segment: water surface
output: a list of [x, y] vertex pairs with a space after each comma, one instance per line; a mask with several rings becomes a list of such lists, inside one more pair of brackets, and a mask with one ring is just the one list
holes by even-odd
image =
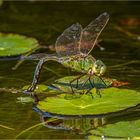
[[[103, 41], [99, 44], [106, 49], [102, 51], [96, 46], [92, 52], [92, 55], [97, 59], [101, 59], [108, 67], [124, 63], [130, 62], [131, 64], [112, 69], [108, 69], [106, 76], [108, 77], [115, 78], [121, 81], [126, 81], [131, 84], [125, 87], [139, 91], [140, 65], [139, 61], [140, 57], [140, 44], [139, 40], [137, 40], [135, 35], [130, 36], [125, 32], [121, 32], [114, 27], [118, 26], [134, 34], [138, 35], [140, 30], [139, 25], [140, 21], [136, 24], [128, 24], [128, 22], [122, 19], [132, 18], [139, 19], [140, 12], [139, 8], [140, 8], [139, 2], [104, 2], [106, 3], [100, 2], [37, 2], [33, 1], [27, 2], [14, 2], [10, 1], [8, 2], [4, 2], [0, 9], [0, 17], [1, 21], [0, 28], [0, 32], [11, 33], [15, 33], [22, 34], [28, 36], [34, 37], [39, 40], [40, 44], [54, 44], [57, 37], [62, 33], [64, 29], [68, 27], [72, 24], [78, 22], [84, 26], [86, 26], [89, 22], [95, 18], [100, 14], [105, 11], [110, 14], [110, 20], [108, 24], [103, 32], [100, 37]], [[16, 98], [23, 95], [23, 93], [12, 93], [7, 90], [12, 88], [16, 89], [20, 89], [24, 86], [30, 84], [32, 80], [33, 74], [37, 61], [25, 61], [17, 70], [13, 71], [12, 68], [18, 61], [0, 61], [0, 92], [1, 96], [0, 101], [0, 139], [14, 139], [19, 133], [28, 128], [39, 123], [40, 123], [40, 116], [36, 112], [32, 110], [32, 103], [22, 104], [16, 102]], [[37, 127], [22, 134], [19, 138], [28, 139], [30, 138], [35, 139], [35, 138], [42, 139], [84, 139], [86, 135], [82, 134], [78, 134], [74, 132], [70, 132], [66, 130], [56, 130], [47, 128], [41, 125], [42, 126]], [[49, 68], [56, 71], [57, 70], [58, 74], [54, 73], [47, 70], [43, 69], [41, 73], [41, 77], [39, 83], [48, 85], [58, 78], [68, 75], [76, 74], [65, 68], [61, 65], [55, 62], [50, 61], [45, 65]], [[133, 117], [139, 118], [139, 114], [135, 115], [131, 114], [126, 117], [120, 117], [117, 121], [124, 119], [133, 119]], [[53, 53], [46, 49], [39, 50], [48, 53]], [[10, 127], [5, 129], [2, 125]]]

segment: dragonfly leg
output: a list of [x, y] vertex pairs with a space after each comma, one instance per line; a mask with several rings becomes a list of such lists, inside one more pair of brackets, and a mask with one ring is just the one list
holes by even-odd
[[86, 82], [89, 81], [91, 86], [92, 87], [88, 89], [86, 93], [86, 94], [89, 93], [92, 88], [95, 87], [94, 82], [92, 84], [91, 79], [91, 74], [85, 82], [84, 81], [84, 86]]
[[89, 79], [89, 76], [88, 79], [86, 79], [82, 85], [82, 87], [84, 87]]
[[[86, 79], [84, 83], [83, 82], [82, 87], [84, 87], [86, 85], [87, 81], [89, 81], [91, 85], [90, 75], [88, 78], [89, 79]], [[87, 94], [91, 89], [91, 88], [87, 90], [85, 94]], [[84, 89], [83, 88], [83, 93], [84, 93]]]
[[90, 93], [91, 88], [89, 89], [88, 90], [85, 94], [88, 94], [88, 92], [91, 96], [93, 100], [94, 98], [94, 97], [91, 92]]
[[107, 87], [107, 86], [104, 80], [100, 77], [99, 76], [100, 79], [106, 87]]
[[[88, 81], [89, 79], [90, 85], [93, 87], [91, 88], [85, 93], [88, 94], [92, 88], [96, 88], [96, 95], [97, 93], [100, 97], [101, 99], [101, 95], [99, 89], [97, 89], [94, 83], [94, 79], [93, 78], [93, 82], [91, 82], [91, 76], [89, 76]], [[107, 86], [101, 77], [99, 77], [106, 86]], [[93, 95], [91, 93], [91, 95], [93, 99]]]
[[94, 82], [92, 84], [91, 79], [91, 74], [86, 81], [85, 79], [85, 81], [82, 85], [82, 87], [86, 85], [84, 84], [88, 83], [86, 82], [89, 81], [92, 88], [95, 87]]
[[94, 78], [92, 83], [91, 81], [91, 75], [89, 78], [90, 85], [91, 85], [93, 89], [95, 87], [94, 80]]
[[[94, 80], [93, 78], [93, 83], [95, 88], [96, 88], [96, 95], [97, 93], [100, 97], [101, 99], [101, 95], [99, 89], [98, 89], [95, 87]], [[102, 79], [101, 80], [103, 79], [100, 77], [98, 77]]]
[[89, 93], [91, 96], [93, 100], [94, 97], [91, 92], [90, 92], [92, 88], [90, 88], [84, 93], [87, 94]]
[[77, 89], [78, 87], [78, 83], [79, 79], [85, 75], [86, 74], [83, 74], [75, 78], [71, 81], [70, 82], [70, 86], [73, 93], [74, 93], [73, 86], [72, 88], [72, 83], [77, 80], [76, 87]]
[[77, 77], [76, 88], [78, 88], [78, 84], [79, 80]]
[[101, 95], [99, 90], [97, 88], [96, 90], [96, 94], [100, 96], [101, 99]]
[[[73, 86], [72, 88], [72, 83], [77, 80], [77, 84], [78, 84], [78, 80], [77, 77], [75, 78], [74, 79], [70, 81], [70, 85], [72, 92], [73, 93], [74, 93]], [[76, 86], [77, 86], [77, 85], [76, 84]]]
[[[97, 88], [96, 90], [96, 94], [99, 95], [100, 99], [102, 97], [99, 90]], [[94, 98], [91, 92], [89, 91], [93, 88], [90, 88], [86, 93], [86, 94], [90, 93], [92, 97], [92, 100]]]

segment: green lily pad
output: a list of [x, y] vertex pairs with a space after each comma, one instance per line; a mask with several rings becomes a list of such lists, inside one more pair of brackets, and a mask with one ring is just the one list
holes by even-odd
[[24, 103], [34, 102], [33, 98], [29, 97], [25, 97], [19, 96], [21, 97], [17, 97], [17, 101], [15, 102], [19, 103], [26, 104]]
[[22, 36], [24, 35], [10, 34], [4, 34], [0, 33], [0, 57], [11, 56], [18, 55], [29, 52], [30, 51], [33, 49], [38, 47], [39, 45], [37, 40], [33, 38]]
[[55, 97], [48, 97], [43, 101], [39, 101], [37, 107], [44, 112], [48, 112], [56, 114], [69, 115], [95, 115], [104, 114], [112, 112], [114, 112], [126, 109], [127, 108], [132, 107], [138, 104], [139, 104], [140, 98], [140, 93], [136, 91], [127, 89], [120, 89], [112, 87], [113, 88], [110, 88], [104, 89], [100, 91], [101, 97], [96, 93], [95, 93], [94, 89], [91, 91], [92, 95], [91, 94], [75, 95], [77, 94], [70, 95], [74, 98], [66, 98], [67, 96], [67, 94], [62, 94]]
[[100, 127], [95, 130], [90, 131], [91, 134], [98, 135], [102, 136], [102, 135], [110, 137], [119, 137], [126, 138], [130, 137], [128, 138], [140, 137], [140, 120], [135, 120], [131, 121], [128, 121], [120, 122], [113, 124], [109, 124], [103, 127]]

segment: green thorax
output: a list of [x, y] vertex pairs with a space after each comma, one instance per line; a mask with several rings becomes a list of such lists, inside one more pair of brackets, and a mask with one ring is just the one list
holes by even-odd
[[92, 68], [95, 61], [95, 59], [91, 56], [84, 57], [78, 56], [72, 56], [70, 57], [63, 57], [63, 61], [62, 59], [61, 62], [65, 67], [68, 67], [78, 72], [87, 73], [90, 67], [91, 68]]

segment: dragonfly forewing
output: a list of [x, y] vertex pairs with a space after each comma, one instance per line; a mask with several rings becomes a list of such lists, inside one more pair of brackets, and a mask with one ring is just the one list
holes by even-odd
[[80, 54], [80, 48], [79, 43], [82, 30], [82, 26], [78, 23], [77, 23], [75, 24], [74, 24], [65, 30], [64, 31], [61, 35], [57, 38], [55, 46], [56, 51], [59, 57], [68, 56], [73, 55]]
[[80, 42], [79, 45], [80, 45], [80, 49], [81, 53], [85, 54], [89, 54], [91, 50], [92, 50], [95, 45], [98, 38], [98, 37], [104, 28], [107, 23], [109, 19], [109, 17], [108, 12], [107, 14], [106, 12], [102, 14], [94, 20], [86, 27], [83, 29]]

